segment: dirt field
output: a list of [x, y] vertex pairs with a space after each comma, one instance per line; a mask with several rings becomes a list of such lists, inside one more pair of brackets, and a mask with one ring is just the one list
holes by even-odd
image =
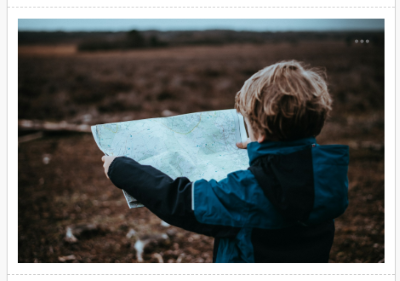
[[[303, 42], [292, 44], [237, 45], [189, 47], [106, 53], [77, 53], [73, 46], [45, 47], [21, 47], [19, 51], [19, 70], [18, 113], [19, 119], [32, 119], [52, 121], [64, 121], [77, 124], [95, 124], [162, 116], [164, 109], [180, 114], [199, 111], [233, 108], [235, 95], [248, 77], [261, 68], [282, 60], [297, 59], [313, 66], [326, 67], [329, 87], [334, 100], [333, 113], [317, 140], [321, 144], [340, 143], [350, 145], [349, 190], [349, 206], [345, 214], [336, 219], [336, 234], [330, 257], [330, 262], [384, 262], [384, 47], [356, 44], [348, 46], [343, 42], [327, 42]], [[127, 207], [123, 194], [106, 179], [102, 169], [101, 154], [90, 134], [47, 134], [43, 138], [19, 144], [19, 188], [18, 216], [19, 262], [138, 262], [134, 245], [139, 236], [167, 233], [168, 239], [158, 239], [147, 248], [143, 257], [146, 262], [211, 262], [213, 239], [176, 228], [161, 226], [161, 220], [144, 208], [131, 210]], [[65, 241], [67, 226], [96, 225], [79, 234], [75, 243]], [[126, 237], [132, 228], [137, 234]]]

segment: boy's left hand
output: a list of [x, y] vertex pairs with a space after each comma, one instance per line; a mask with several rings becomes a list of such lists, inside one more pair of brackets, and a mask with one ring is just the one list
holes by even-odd
[[251, 141], [249, 137], [245, 142], [242, 142], [236, 143], [236, 146], [241, 149], [247, 149], [247, 146]]
[[104, 166], [104, 171], [107, 178], [109, 179], [108, 174], [108, 170], [110, 165], [116, 157], [117, 156], [104, 156], [101, 158], [104, 163], [103, 168]]

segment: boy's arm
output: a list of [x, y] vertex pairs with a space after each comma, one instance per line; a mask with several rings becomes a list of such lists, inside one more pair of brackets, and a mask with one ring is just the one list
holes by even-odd
[[112, 162], [108, 170], [108, 176], [115, 186], [124, 190], [134, 197], [160, 218], [168, 223], [182, 228], [187, 230], [214, 237], [235, 237], [241, 228], [236, 227], [206, 224], [198, 222], [192, 209], [192, 183], [186, 177], [180, 177], [174, 180], [167, 175], [156, 169], [151, 166], [142, 165], [130, 158], [126, 157], [117, 157]]

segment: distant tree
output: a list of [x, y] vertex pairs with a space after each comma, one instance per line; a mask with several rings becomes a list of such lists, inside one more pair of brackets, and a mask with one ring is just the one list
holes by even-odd
[[132, 30], [128, 32], [126, 38], [126, 43], [128, 48], [141, 48], [145, 46], [145, 40], [143, 36], [139, 31], [135, 30]]
[[345, 41], [347, 45], [347, 46], [351, 46], [353, 41], [354, 40], [350, 37], [352, 36], [347, 36], [345, 39]]
[[167, 46], [167, 43], [159, 40], [157, 36], [154, 35], [150, 37], [149, 41], [150, 47], [160, 47]]

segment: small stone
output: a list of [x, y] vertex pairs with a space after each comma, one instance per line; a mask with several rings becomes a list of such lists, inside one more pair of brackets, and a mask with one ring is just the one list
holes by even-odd
[[157, 259], [159, 263], [164, 263], [162, 256], [158, 253], [154, 253], [153, 256], [153, 257]]
[[183, 252], [182, 255], [181, 253], [176, 261], [176, 263], [181, 263], [185, 257], [186, 256]]
[[67, 256], [62, 256], [58, 257], [58, 260], [61, 262], [71, 261], [76, 259], [77, 258], [73, 255], [69, 255]]
[[163, 111], [162, 111], [161, 115], [164, 117], [168, 117], [177, 115], [177, 113], [169, 110], [167, 109]]
[[71, 243], [75, 243], [79, 240], [73, 235], [72, 230], [72, 228], [71, 227], [67, 227], [66, 234], [65, 238], [64, 239], [66, 242]]
[[176, 236], [177, 235], [177, 231], [174, 229], [168, 229], [166, 232], [168, 236], [172, 238]]
[[145, 250], [150, 252], [160, 245], [167, 245], [171, 243], [167, 234], [163, 233], [164, 234], [158, 234], [144, 235], [139, 238], [134, 245], [135, 251], [136, 249], [137, 261], [139, 262], [143, 262], [143, 253]]
[[131, 228], [126, 235], [127, 238], [129, 239], [135, 236], [136, 235], [136, 231], [135, 230]]
[[43, 156], [42, 160], [45, 165], [49, 164], [51, 159], [51, 155], [49, 154], [43, 154]]
[[89, 123], [92, 119], [92, 115], [90, 114], [86, 114], [82, 116], [82, 122], [85, 123]]

